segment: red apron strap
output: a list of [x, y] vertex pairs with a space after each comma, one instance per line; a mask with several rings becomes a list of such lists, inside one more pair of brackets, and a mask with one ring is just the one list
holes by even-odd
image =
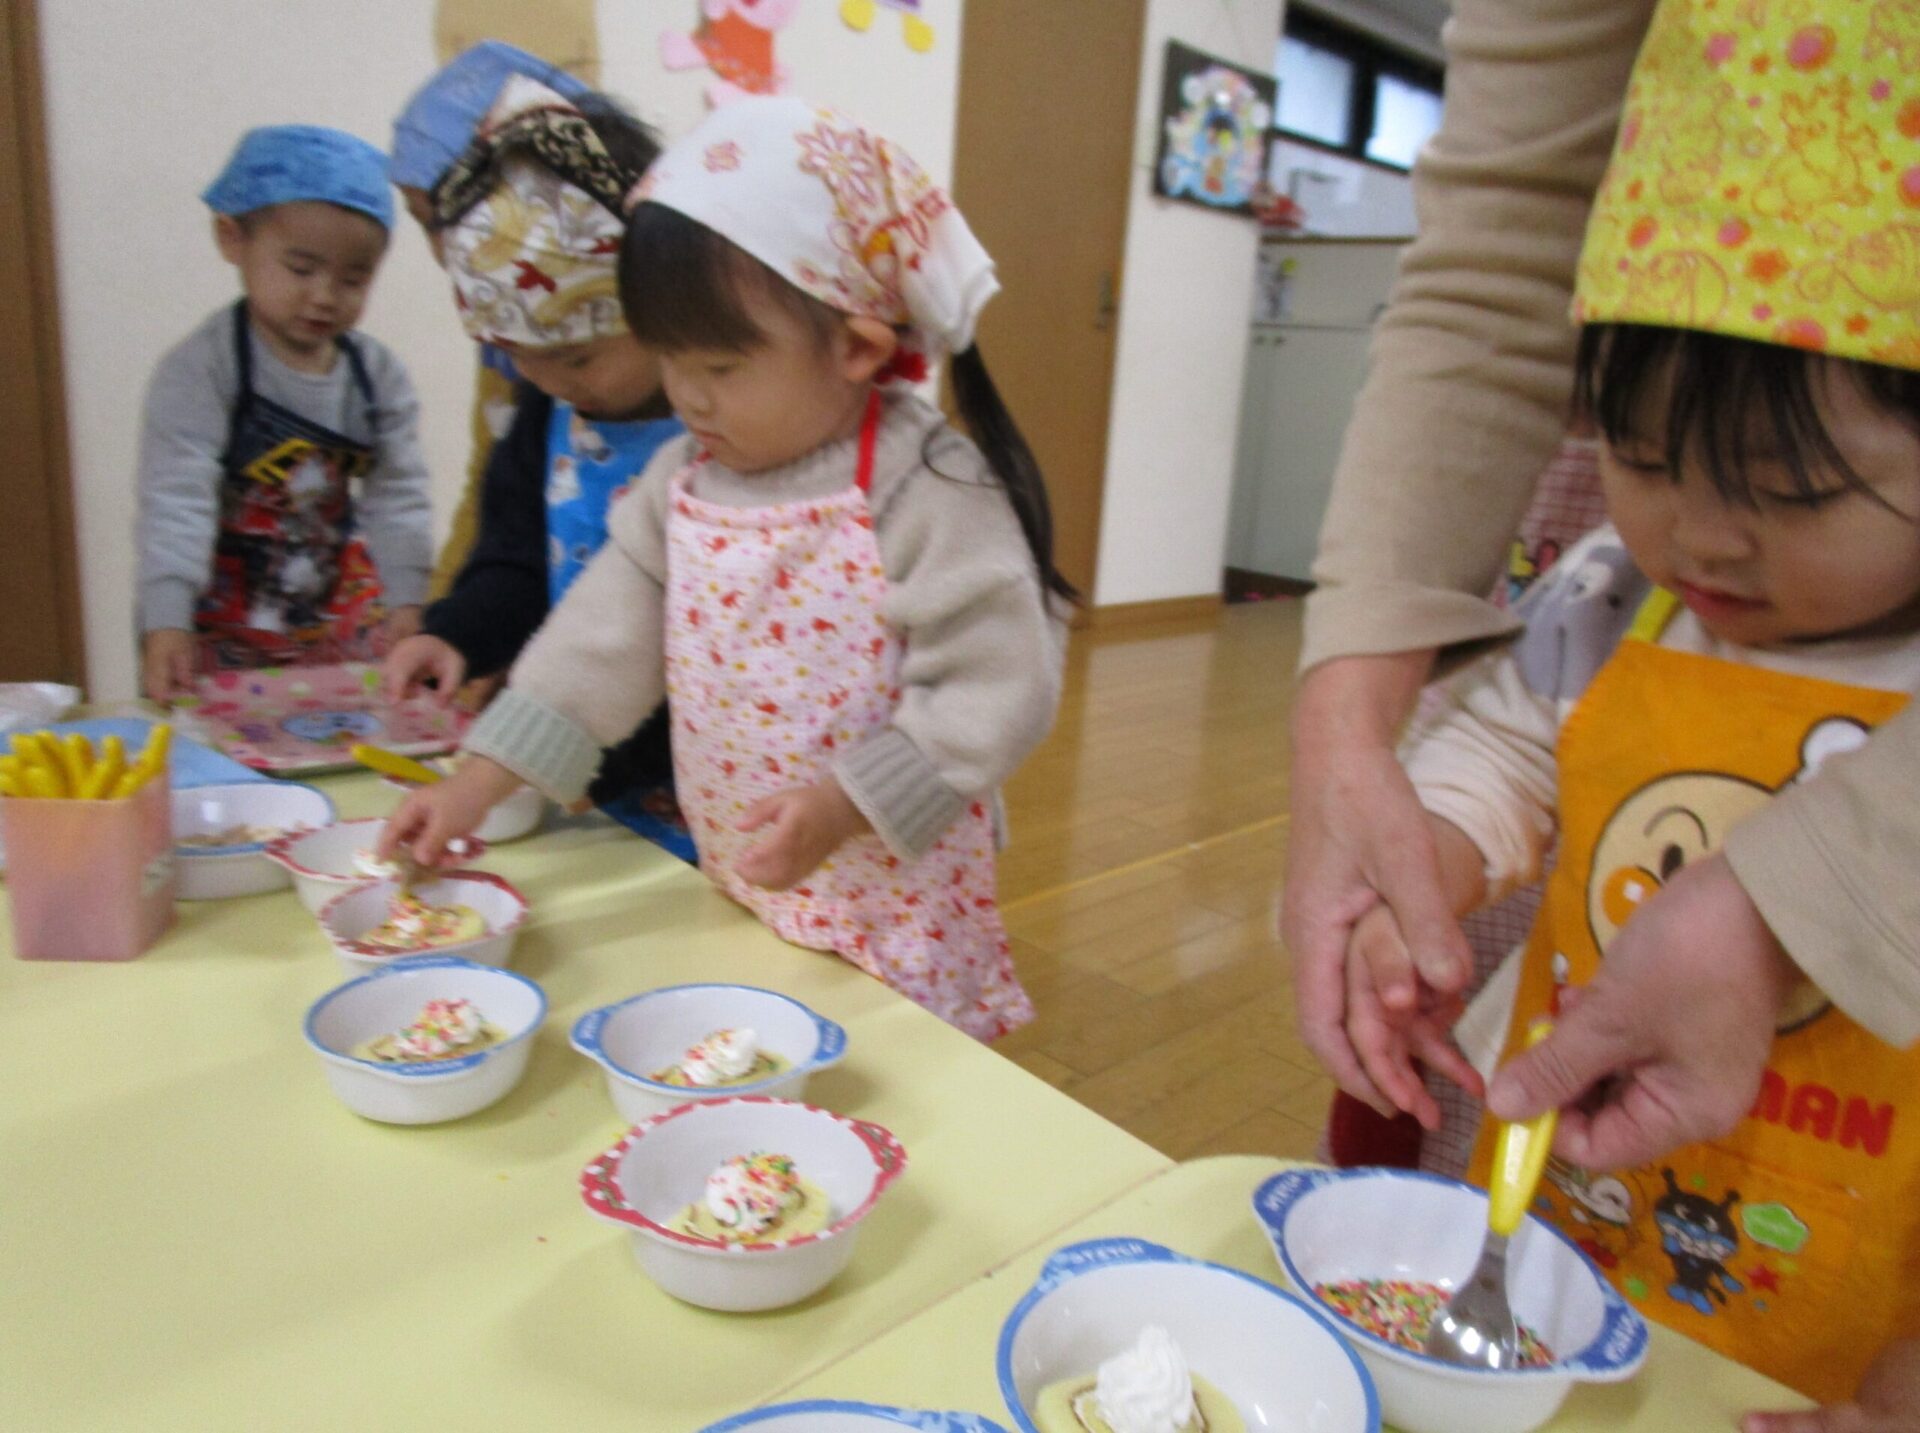
[[870, 391], [861, 429], [856, 485], [862, 495], [870, 495], [882, 402], [880, 391], [876, 387]]

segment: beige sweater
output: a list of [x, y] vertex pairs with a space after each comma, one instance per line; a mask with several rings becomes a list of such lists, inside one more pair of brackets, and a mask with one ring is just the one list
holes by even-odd
[[[1574, 333], [1566, 315], [1590, 201], [1605, 169], [1633, 61], [1652, 12], [1651, 0], [1457, 0], [1448, 30], [1448, 99], [1442, 128], [1414, 173], [1420, 225], [1372, 350], [1372, 366], [1346, 439], [1314, 571], [1320, 586], [1309, 603], [1303, 668], [1343, 655], [1430, 649], [1511, 633], [1514, 620], [1485, 600], [1539, 475], [1567, 426]], [[1898, 1045], [1920, 1034], [1920, 708], [1888, 723], [1861, 754], [1782, 796], [1732, 832], [1726, 850], [1736, 874], [1792, 957], [1853, 1019]]]
[[[888, 582], [887, 617], [905, 638], [900, 700], [891, 723], [839, 759], [833, 773], [891, 850], [906, 860], [922, 854], [974, 798], [990, 797], [1051, 727], [1060, 692], [1063, 627], [1043, 601], [1033, 560], [1010, 503], [973, 445], [916, 395], [898, 393], [885, 404], [869, 501]], [[690, 438], [666, 445], [609, 516], [609, 539], [517, 660], [508, 687], [474, 727], [465, 743], [561, 801], [579, 798], [607, 748], [622, 739], [663, 699], [668, 506], [671, 479], [690, 461]], [[856, 468], [856, 439], [825, 446], [786, 468], [745, 477], [709, 462], [694, 477], [694, 496], [713, 503], [749, 508], [825, 497], [849, 487]]]

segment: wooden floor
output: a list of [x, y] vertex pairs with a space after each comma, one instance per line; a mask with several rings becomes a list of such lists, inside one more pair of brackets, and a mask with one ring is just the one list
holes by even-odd
[[1275, 906], [1286, 839], [1286, 733], [1300, 629], [1300, 603], [1282, 600], [1234, 606], [1207, 620], [1075, 634], [1059, 725], [1006, 791], [1014, 839], [1001, 864], [1001, 890], [1020, 975], [1040, 1009], [1039, 1019], [996, 1045], [1020, 1064], [1175, 1158], [1230, 1152], [1308, 1157], [1316, 1146], [1332, 1087], [1292, 1031], [1292, 990], [1275, 933]]

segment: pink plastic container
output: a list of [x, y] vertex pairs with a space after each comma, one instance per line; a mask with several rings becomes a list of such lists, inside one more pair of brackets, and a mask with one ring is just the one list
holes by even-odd
[[37, 960], [122, 961], [141, 955], [174, 920], [174, 874], [169, 783], [156, 778], [131, 797], [111, 802], [68, 799], [0, 799], [16, 957]]

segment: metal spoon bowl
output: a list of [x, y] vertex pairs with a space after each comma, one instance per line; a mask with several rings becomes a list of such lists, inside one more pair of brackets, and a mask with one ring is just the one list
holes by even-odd
[[[1433, 1322], [1424, 1341], [1427, 1355], [1461, 1366], [1497, 1371], [1519, 1366], [1519, 1336], [1507, 1290], [1507, 1256], [1509, 1240], [1533, 1200], [1553, 1138], [1558, 1112], [1552, 1110], [1525, 1123], [1502, 1124], [1497, 1140], [1489, 1186], [1488, 1233], [1472, 1273]], [[1529, 1028], [1523, 1045], [1531, 1049], [1551, 1032], [1551, 1021], [1539, 1020]]]

